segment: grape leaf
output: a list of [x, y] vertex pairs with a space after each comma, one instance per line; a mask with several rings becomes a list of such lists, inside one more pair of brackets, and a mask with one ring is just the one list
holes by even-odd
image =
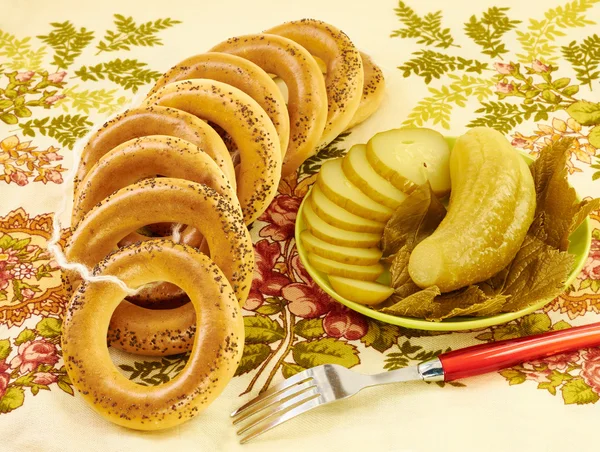
[[562, 139], [542, 149], [538, 159], [531, 166], [536, 192], [537, 205], [535, 217], [527, 235], [514, 258], [508, 266], [487, 280], [452, 292], [441, 294], [436, 286], [420, 289], [411, 279], [408, 270], [410, 254], [416, 245], [433, 231], [442, 218], [439, 210], [428, 198], [428, 191], [415, 190], [397, 210], [384, 231], [384, 243], [390, 264], [391, 284], [395, 292], [382, 306], [381, 312], [393, 315], [414, 317], [437, 321], [456, 316], [483, 316], [519, 310], [543, 300], [551, 299], [563, 292], [565, 282], [574, 263], [574, 256], [567, 252], [570, 234], [582, 223], [590, 212], [600, 207], [600, 199], [578, 201], [576, 192], [568, 183], [566, 165], [572, 143], [572, 139]]
[[429, 182], [418, 187], [405, 199], [386, 224], [382, 239], [383, 256], [390, 256], [405, 246], [411, 251], [419, 242], [428, 236], [435, 230], [446, 214], [446, 209], [433, 193], [429, 184]]
[[451, 317], [473, 315], [486, 315], [499, 309], [506, 301], [507, 295], [496, 295], [488, 296], [482, 289], [475, 285], [471, 285], [467, 288], [445, 294], [441, 294], [437, 286], [429, 287], [399, 301], [395, 304], [382, 310], [382, 312], [395, 315], [424, 318], [427, 320], [438, 321]]

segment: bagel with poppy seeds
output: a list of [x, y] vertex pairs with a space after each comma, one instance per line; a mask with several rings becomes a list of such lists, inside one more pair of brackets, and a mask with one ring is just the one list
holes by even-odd
[[126, 294], [119, 286], [111, 282], [85, 282], [71, 298], [62, 327], [62, 351], [66, 370], [73, 385], [88, 404], [109, 421], [125, 427], [142, 430], [166, 429], [183, 423], [197, 415], [214, 401], [234, 375], [242, 356], [244, 345], [244, 328], [240, 305], [225, 275], [210, 258], [190, 247], [163, 240], [152, 240], [123, 248], [101, 261], [94, 270], [94, 275], [114, 275], [133, 288], [157, 281], [166, 280], [183, 288], [191, 299], [191, 304], [200, 315], [194, 316], [194, 328], [202, 334], [195, 334], [191, 355], [185, 366], [175, 378], [159, 386], [144, 386], [131, 381], [119, 372], [112, 361], [107, 348], [105, 334], [112, 314]]
[[257, 102], [244, 92], [227, 84], [212, 80], [202, 79], [193, 79], [175, 82], [165, 85], [154, 94], [145, 100], [145, 106], [158, 105], [180, 109], [217, 124], [231, 136], [240, 152], [241, 159], [237, 189], [237, 196], [241, 206], [246, 224], [250, 224], [264, 212], [275, 196], [281, 175], [282, 156], [276, 129], [264, 111]]

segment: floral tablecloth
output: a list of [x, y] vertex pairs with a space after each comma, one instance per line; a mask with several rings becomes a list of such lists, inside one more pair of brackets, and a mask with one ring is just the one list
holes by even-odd
[[[583, 197], [600, 193], [600, 0], [549, 1], [375, 0], [368, 2], [332, 0], [278, 1], [80, 1], [2, 0], [0, 14], [0, 451], [238, 450], [353, 450], [594, 451], [600, 448], [596, 433], [600, 412], [600, 349], [581, 350], [452, 384], [411, 384], [374, 388], [347, 401], [322, 408], [290, 422], [245, 446], [239, 446], [227, 414], [260, 390], [306, 368], [324, 363], [338, 363], [368, 374], [415, 364], [444, 350], [600, 321], [600, 213], [592, 213], [593, 247], [584, 269], [567, 292], [539, 311], [518, 320], [484, 330], [447, 334], [407, 330], [368, 319], [335, 303], [315, 285], [300, 264], [292, 236], [296, 212], [322, 161], [342, 155], [352, 143], [363, 142], [375, 131], [406, 125], [425, 125], [455, 136], [476, 125], [492, 126], [507, 134], [515, 147], [535, 154], [545, 144], [566, 136], [575, 138], [569, 165], [571, 181]], [[282, 184], [274, 202], [252, 228], [257, 263], [251, 293], [244, 310], [247, 339], [242, 364], [224, 394], [199, 417], [170, 431], [146, 433], [130, 431], [105, 422], [77, 396], [63, 366], [60, 345], [61, 319], [67, 302], [61, 290], [58, 266], [46, 250], [52, 227], [52, 216], [71, 187], [65, 173], [71, 168], [74, 144], [96, 124], [142, 96], [156, 78], [172, 65], [231, 36], [260, 31], [283, 21], [306, 17], [320, 18], [341, 28], [384, 68], [389, 89], [381, 111], [366, 124], [346, 133], [302, 166], [297, 182]], [[114, 361], [127, 377], [152, 386], [169, 380], [183, 367], [186, 355], [158, 359], [132, 358], [113, 351]]]

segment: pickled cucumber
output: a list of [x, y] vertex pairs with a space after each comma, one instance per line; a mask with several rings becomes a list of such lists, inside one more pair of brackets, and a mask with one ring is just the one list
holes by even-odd
[[444, 293], [490, 278], [509, 264], [517, 252], [533, 220], [536, 203], [536, 195], [532, 176], [526, 163], [500, 132], [484, 127], [472, 129], [457, 140], [450, 157], [450, 172], [452, 187], [447, 215], [434, 233], [416, 246], [410, 257], [408, 268], [410, 276], [419, 287], [424, 288], [436, 285]]

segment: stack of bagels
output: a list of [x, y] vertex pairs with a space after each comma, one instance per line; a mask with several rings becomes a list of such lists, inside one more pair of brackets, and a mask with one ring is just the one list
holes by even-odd
[[[66, 369], [74, 385], [95, 410], [113, 422], [131, 428], [150, 430], [172, 427], [196, 415], [216, 398], [235, 373], [243, 352], [244, 334], [241, 310], [251, 287], [254, 264], [252, 243], [247, 226], [264, 212], [276, 195], [280, 178], [294, 175], [301, 164], [345, 130], [365, 120], [378, 108], [384, 93], [384, 80], [380, 69], [337, 28], [317, 20], [300, 20], [283, 24], [259, 34], [236, 37], [177, 64], [159, 79], [142, 104], [117, 116], [93, 134], [83, 150], [75, 181], [72, 234], [66, 250], [66, 258], [92, 269], [94, 275], [114, 275], [131, 288], [143, 288], [133, 296], [111, 281], [86, 282], [76, 273], [63, 271], [63, 280], [71, 297], [63, 327], [63, 351]], [[158, 387], [140, 386], [119, 373], [112, 363], [106, 345], [107, 339], [112, 346], [136, 354], [160, 356], [192, 351], [188, 363], [176, 378]], [[150, 238], [139, 231], [164, 229], [176, 226], [175, 234]], [[279, 90], [274, 76], [286, 84], [287, 97]]]

